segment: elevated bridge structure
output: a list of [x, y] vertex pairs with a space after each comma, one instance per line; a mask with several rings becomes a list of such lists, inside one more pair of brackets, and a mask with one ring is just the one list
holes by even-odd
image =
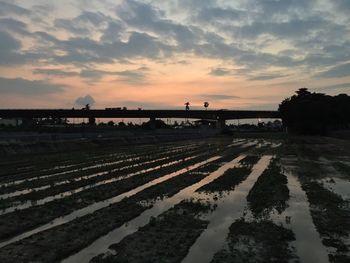
[[0, 109], [0, 118], [5, 119], [25, 119], [23, 120], [46, 118], [88, 118], [90, 123], [94, 122], [95, 118], [148, 118], [152, 121], [158, 118], [173, 118], [196, 119], [201, 119], [214, 120], [218, 122], [220, 126], [225, 125], [225, 120], [246, 119], [256, 119], [258, 118], [277, 119], [281, 117], [278, 111], [241, 110], [138, 110], [116, 109]]

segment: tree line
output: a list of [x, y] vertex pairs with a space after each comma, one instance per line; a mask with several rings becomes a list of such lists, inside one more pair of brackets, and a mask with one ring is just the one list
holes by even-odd
[[322, 93], [311, 92], [306, 88], [301, 88], [291, 97], [284, 100], [279, 106], [279, 111], [281, 115], [284, 127], [287, 127], [288, 131], [293, 133], [311, 135], [324, 135], [333, 130], [348, 129], [350, 125], [350, 97], [346, 94], [341, 94], [334, 96], [327, 95]]

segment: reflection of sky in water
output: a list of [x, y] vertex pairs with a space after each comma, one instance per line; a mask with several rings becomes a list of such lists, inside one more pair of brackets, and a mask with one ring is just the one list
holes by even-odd
[[147, 224], [152, 216], [155, 217], [166, 211], [172, 207], [176, 204], [185, 199], [191, 198], [196, 190], [202, 186], [211, 182], [220, 176], [228, 169], [233, 167], [238, 164], [241, 159], [245, 157], [244, 155], [238, 157], [232, 161], [222, 166], [217, 170], [206, 177], [200, 181], [182, 190], [178, 193], [170, 198], [166, 198], [158, 202], [155, 202], [153, 207], [145, 211], [141, 215], [126, 223], [120, 227], [110, 232], [106, 235], [101, 237], [96, 240], [89, 246], [80, 251], [76, 254], [64, 260], [65, 263], [70, 262], [88, 262], [91, 258], [107, 251], [108, 247], [113, 244], [120, 242], [124, 237], [137, 231], [139, 227], [141, 227]]
[[[91, 165], [87, 165], [87, 166], [60, 172], [52, 173], [45, 175], [38, 176], [22, 179], [0, 184], [0, 187], [5, 187], [13, 185], [17, 185], [26, 182], [49, 178], [67, 174], [71, 173], [84, 171], [96, 168], [119, 164], [120, 163], [134, 161], [141, 159], [141, 157], [135, 154], [127, 154], [129, 155], [121, 154], [110, 154], [106, 157], [115, 157], [112, 159], [119, 158], [118, 160], [114, 161], [107, 162], [102, 160], [97, 164]], [[164, 149], [165, 151], [160, 150], [159, 154], [173, 153], [180, 152], [185, 149], [189, 150], [192, 149], [198, 148], [198, 145], [194, 144], [188, 144], [190, 145], [184, 146], [173, 147], [172, 149]], [[90, 177], [106, 174], [109, 172], [117, 171], [119, 169], [115, 169], [102, 173], [98, 173], [90, 175]], [[83, 165], [85, 164], [83, 163], [76, 164], [67, 166], [55, 166], [58, 167], [71, 167]], [[49, 172], [54, 170], [55, 168], [51, 169], [45, 169], [41, 171], [47, 171]], [[154, 161], [152, 160], [150, 161], [146, 161], [144, 164]], [[97, 158], [89, 158], [92, 160]], [[90, 178], [86, 176], [82, 178]]]
[[348, 180], [343, 179], [335, 177], [329, 178], [331, 177], [327, 177], [318, 181], [321, 182], [325, 188], [339, 195], [344, 199], [350, 199], [350, 181]]
[[[33, 206], [37, 206], [45, 204], [52, 201], [61, 199], [83, 191], [103, 185], [112, 183], [132, 177], [138, 175], [148, 172], [155, 171], [160, 169], [166, 167], [179, 163], [183, 161], [187, 161], [199, 157], [196, 155], [194, 156], [188, 157], [181, 160], [178, 160], [167, 163], [132, 173], [113, 178], [106, 180], [99, 181], [95, 183], [87, 185], [74, 189], [59, 193], [55, 195], [49, 196], [42, 199], [33, 201], [31, 200], [23, 202], [20, 204], [9, 207], [0, 211], [0, 215], [10, 213], [16, 210], [22, 210]], [[87, 176], [80, 177], [75, 179], [74, 181], [79, 181], [90, 178], [98, 176], [107, 175], [112, 172], [120, 171], [126, 169], [127, 167], [120, 169], [116, 169], [111, 171], [107, 171]], [[143, 164], [147, 164], [152, 163], [158, 161], [165, 160], [169, 157], [165, 157], [160, 159], [159, 159], [143, 163]], [[60, 183], [70, 183], [70, 181], [68, 180]], [[130, 168], [133, 166], [127, 166]]]
[[165, 181], [169, 179], [191, 170], [195, 169], [202, 165], [215, 160], [219, 158], [219, 156], [215, 156], [205, 161], [194, 164], [182, 169], [178, 170], [166, 175], [151, 181], [145, 184], [135, 188], [129, 191], [109, 199], [94, 203], [86, 207], [77, 210], [65, 216], [57, 218], [54, 220], [46, 224], [32, 230], [19, 235], [1, 243], [0, 244], [0, 248], [17, 241], [23, 239], [32, 235], [52, 228], [66, 223], [78, 218], [94, 212], [121, 201], [124, 198], [126, 198], [136, 194], [137, 193], [142, 191], [147, 188]]
[[305, 193], [302, 189], [300, 183], [294, 174], [288, 170], [285, 173], [288, 179], [288, 187], [290, 191], [289, 207], [279, 216], [277, 213], [271, 214], [271, 218], [277, 223], [282, 223], [284, 227], [291, 229], [294, 233], [297, 240], [291, 243], [296, 249], [301, 262], [315, 262], [319, 263], [328, 262], [328, 254], [326, 249], [323, 245], [320, 237], [313, 223], [309, 208], [309, 204]]
[[271, 156], [264, 156], [253, 168], [252, 172], [247, 179], [237, 186], [236, 186], [234, 190], [229, 192], [226, 191], [221, 193], [212, 193], [208, 194], [203, 192], [194, 194], [193, 198], [205, 200], [208, 198], [213, 200], [217, 206], [214, 212], [204, 219], [211, 221], [210, 222], [207, 228], [199, 237], [191, 248], [188, 254], [182, 262], [184, 263], [199, 262], [203, 263], [206, 262], [210, 262], [216, 252], [221, 249], [229, 232], [229, 228], [232, 223], [242, 215], [247, 204], [246, 197], [252, 186], [260, 175], [266, 168], [271, 160]]

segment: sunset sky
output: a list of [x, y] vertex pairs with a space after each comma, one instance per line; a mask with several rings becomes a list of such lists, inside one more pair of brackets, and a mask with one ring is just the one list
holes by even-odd
[[331, 94], [350, 93], [350, 0], [222, 0], [82, 0], [0, 0], [0, 108], [64, 108], [79, 107], [89, 102], [96, 108], [125, 106], [129, 108], [183, 108], [184, 102], [189, 101], [193, 107], [203, 108], [203, 101], [209, 101], [211, 109], [277, 109], [279, 102], [299, 88], [306, 87], [312, 90]]

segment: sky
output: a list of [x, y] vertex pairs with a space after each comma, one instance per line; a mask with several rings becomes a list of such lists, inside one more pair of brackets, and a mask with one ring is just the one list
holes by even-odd
[[189, 101], [192, 108], [203, 108], [203, 102], [208, 100], [210, 109], [256, 109], [275, 110], [283, 99], [290, 96], [299, 88], [306, 87], [313, 91], [331, 94], [350, 93], [350, 0], [197, 0], [68, 0], [0, 0], [0, 108], [64, 108], [81, 107], [89, 102], [93, 108], [115, 107], [142, 108], [149, 109], [184, 108], [184, 103]]

